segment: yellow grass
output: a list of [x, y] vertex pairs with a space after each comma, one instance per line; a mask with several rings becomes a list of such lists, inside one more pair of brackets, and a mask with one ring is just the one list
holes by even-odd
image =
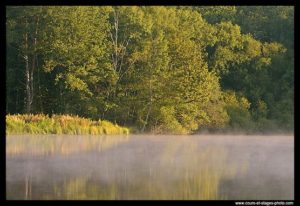
[[32, 115], [34, 114], [26, 114], [22, 115], [18, 114], [16, 115], [6, 115], [6, 135], [13, 134], [65, 134], [82, 135], [87, 134], [96, 135], [109, 134], [107, 135], [129, 134], [129, 129], [110, 122], [105, 120], [94, 121], [90, 119], [69, 115], [54, 115], [50, 118], [48, 115], [40, 114]]

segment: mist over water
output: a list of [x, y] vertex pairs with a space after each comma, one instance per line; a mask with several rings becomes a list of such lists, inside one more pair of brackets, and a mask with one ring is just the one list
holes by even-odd
[[281, 135], [252, 136], [246, 135], [193, 135], [189, 136], [163, 135], [100, 136], [57, 136], [53, 135], [31, 136], [21, 135], [23, 136], [8, 136], [6, 140], [6, 181], [7, 199], [179, 199], [195, 199], [204, 200], [209, 199], [248, 200], [252, 199], [269, 200], [294, 200], [294, 137]]

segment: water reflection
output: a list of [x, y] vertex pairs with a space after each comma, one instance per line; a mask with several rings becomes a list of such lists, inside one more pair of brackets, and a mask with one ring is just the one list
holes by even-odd
[[89, 151], [94, 150], [101, 151], [110, 148], [114, 146], [128, 141], [128, 136], [99, 136], [91, 135], [87, 136], [65, 135], [18, 135], [16, 136], [9, 136], [7, 140], [6, 147], [6, 154], [11, 156], [16, 155], [22, 155], [26, 154], [37, 155], [46, 155], [57, 154], [66, 155], [74, 153]]
[[[293, 137], [274, 137], [270, 140], [263, 137], [227, 137], [191, 136], [187, 137], [177, 136], [152, 136], [112, 137], [68, 136], [65, 140], [63, 136], [49, 136], [43, 141], [35, 137], [7, 137], [7, 199], [114, 199], [175, 199], [179, 200], [190, 199], [204, 200], [225, 199], [294, 199], [293, 186]], [[59, 149], [63, 144], [65, 148], [66, 153]], [[48, 149], [54, 147], [53, 151]]]

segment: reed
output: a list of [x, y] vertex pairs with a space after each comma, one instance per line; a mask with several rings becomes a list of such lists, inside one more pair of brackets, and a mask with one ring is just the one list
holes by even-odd
[[48, 115], [40, 114], [26, 114], [22, 115], [18, 114], [16, 115], [6, 115], [6, 135], [15, 134], [61, 134], [84, 135], [88, 134], [95, 135], [100, 135], [105, 134], [110, 135], [129, 134], [129, 129], [110, 122], [105, 120], [94, 121], [90, 119], [80, 117], [71, 115], [54, 115], [50, 118]]

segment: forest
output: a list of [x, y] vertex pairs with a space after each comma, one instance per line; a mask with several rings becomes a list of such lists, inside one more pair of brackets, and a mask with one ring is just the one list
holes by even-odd
[[103, 120], [127, 127], [137, 132], [147, 132], [161, 134], [189, 134], [203, 131], [218, 132], [293, 132], [294, 128], [294, 6], [289, 6], [6, 6], [6, 114], [76, 115], [96, 121]]

